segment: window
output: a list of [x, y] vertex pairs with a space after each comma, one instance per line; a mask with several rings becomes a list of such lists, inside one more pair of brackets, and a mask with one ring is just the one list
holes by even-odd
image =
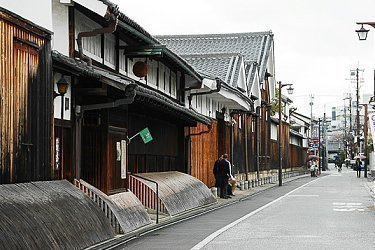
[[111, 67], [109, 68], [115, 69], [115, 67], [116, 61], [115, 63], [116, 58], [115, 41], [115, 36], [112, 34], [104, 34], [104, 63], [105, 65]]
[[170, 74], [171, 78], [170, 83], [171, 87], [170, 92], [172, 97], [176, 98], [177, 96], [176, 89], [177, 83], [177, 79], [176, 74], [175, 72], [171, 72], [171, 76]]
[[[84, 51], [85, 54], [95, 60], [101, 63], [103, 63], [103, 61], [101, 51], [101, 45], [102, 41], [100, 35], [96, 35], [98, 36], [88, 37], [83, 37], [82, 40], [82, 47]], [[102, 28], [99, 24], [90, 19], [79, 11], [75, 11], [75, 37], [77, 37], [80, 32], [84, 32], [93, 30], [94, 29]], [[78, 46], [75, 42], [76, 50], [78, 50]]]

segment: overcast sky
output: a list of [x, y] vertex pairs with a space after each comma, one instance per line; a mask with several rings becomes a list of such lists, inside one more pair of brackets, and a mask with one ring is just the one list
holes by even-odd
[[313, 112], [314, 116], [323, 116], [324, 111], [330, 117], [332, 106], [343, 106], [345, 93], [351, 92], [355, 95], [355, 85], [350, 80], [350, 70], [358, 67], [365, 70], [363, 74], [364, 82], [359, 93], [374, 93], [375, 45], [375, 28], [366, 26], [370, 31], [366, 41], [359, 41], [355, 30], [361, 28], [355, 22], [375, 22], [375, 0], [229, 0], [190, 0], [186, 1], [160, 0], [111, 0], [120, 6], [121, 11], [132, 19], [153, 35], [174, 34], [197, 34], [251, 32], [271, 30], [274, 35], [276, 80], [285, 83], [293, 83], [295, 88], [294, 94], [290, 96], [300, 113], [310, 116], [309, 96], [314, 94], [314, 101]]

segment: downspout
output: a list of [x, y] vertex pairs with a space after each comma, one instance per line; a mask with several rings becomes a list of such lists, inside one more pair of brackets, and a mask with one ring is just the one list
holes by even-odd
[[245, 176], [246, 174], [245, 180], [248, 181], [248, 170], [249, 166], [248, 161], [248, 128], [247, 124], [248, 122], [248, 118], [247, 114], [244, 114], [244, 118], [245, 122], [244, 123], [245, 139]]
[[260, 152], [260, 106], [256, 107], [256, 139], [255, 148], [256, 154], [255, 152], [256, 166], [256, 170], [257, 180], [261, 179], [260, 178], [259, 162]]
[[190, 95], [188, 97], [189, 104], [189, 108], [191, 108], [191, 104], [192, 98], [193, 96], [206, 95], [213, 93], [215, 93], [219, 92], [221, 88], [221, 84], [222, 84], [220, 79], [218, 78], [216, 78], [216, 89], [211, 90], [206, 92], [190, 93]]
[[91, 37], [95, 36], [99, 34], [109, 33], [113, 33], [116, 29], [118, 23], [119, 7], [116, 5], [111, 5], [113, 6], [108, 6], [107, 11], [104, 17], [109, 23], [107, 27], [91, 30], [93, 31], [80, 32], [77, 36], [77, 41], [79, 56], [80, 59], [86, 62], [88, 66], [92, 66], [92, 62], [91, 58], [87, 56], [83, 53], [82, 42], [82, 38], [85, 37]]

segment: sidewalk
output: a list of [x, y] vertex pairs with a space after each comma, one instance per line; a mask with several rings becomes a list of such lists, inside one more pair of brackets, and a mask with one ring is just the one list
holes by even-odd
[[[278, 181], [264, 184], [249, 189], [245, 189], [241, 190], [237, 187], [235, 191], [235, 196], [229, 199], [224, 199], [218, 198], [216, 203], [206, 206], [197, 208], [177, 215], [172, 217], [165, 214], [159, 214], [159, 223], [155, 225], [156, 215], [151, 216], [154, 223], [150, 225], [137, 230], [127, 234], [118, 235], [114, 238], [87, 248], [88, 249], [104, 249], [116, 247], [129, 241], [145, 234], [168, 226], [174, 224], [190, 219], [226, 206], [229, 206], [251, 196], [259, 194], [265, 190], [272, 188], [278, 187]], [[293, 181], [297, 179], [309, 177], [311, 179], [310, 174], [305, 174], [297, 176], [283, 179], [283, 183], [287, 183]]]

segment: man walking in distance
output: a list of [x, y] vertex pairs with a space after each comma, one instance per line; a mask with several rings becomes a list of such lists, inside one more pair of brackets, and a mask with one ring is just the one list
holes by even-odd
[[228, 182], [230, 174], [230, 165], [228, 161], [227, 160], [228, 156], [229, 155], [225, 154], [221, 157], [224, 158], [220, 160], [218, 166], [219, 185], [220, 189], [220, 198], [226, 199], [230, 198], [227, 193]]

